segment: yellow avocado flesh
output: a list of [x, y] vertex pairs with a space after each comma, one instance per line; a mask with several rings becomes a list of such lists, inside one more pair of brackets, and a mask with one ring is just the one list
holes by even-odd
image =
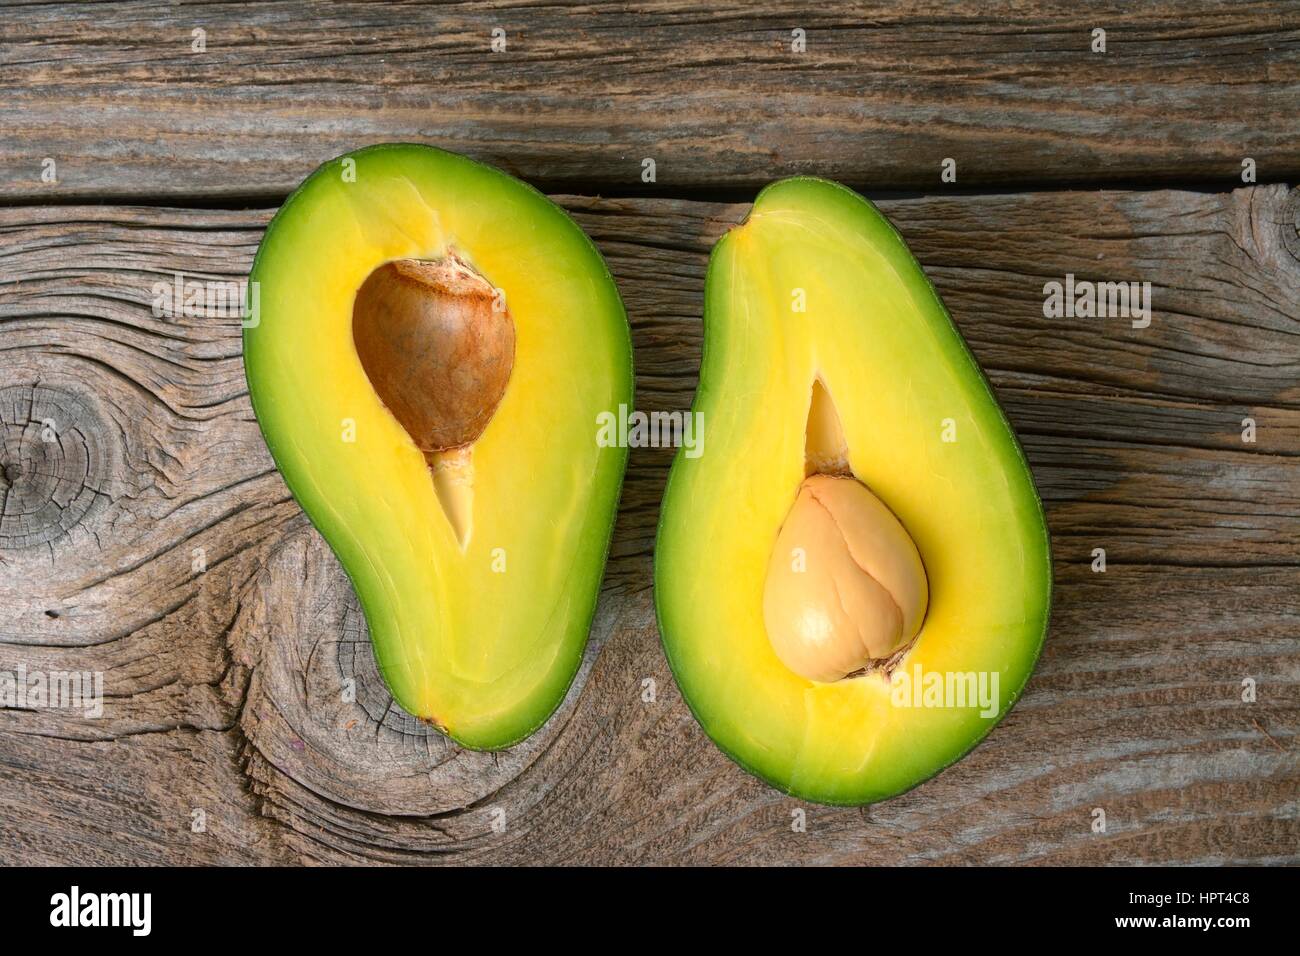
[[[886, 798], [925, 780], [969, 750], [1011, 706], [1031, 672], [1043, 640], [1050, 603], [1050, 555], [1041, 506], [1020, 447], [980, 371], [923, 272], [889, 222], [870, 203], [836, 183], [793, 178], [763, 191], [746, 221], [719, 241], [711, 257], [706, 286], [704, 356], [694, 410], [703, 414], [709, 453], [697, 458], [676, 457], [665, 494], [656, 553], [656, 601], [665, 650], [685, 700], [713, 740], [742, 766], [788, 793], [829, 804], [862, 804]], [[763, 613], [764, 582], [774, 543], [805, 474], [805, 446], [813, 384], [820, 380], [840, 417], [852, 473], [892, 510], [917, 545], [929, 583], [929, 605], [919, 635], [888, 680], [882, 670], [828, 684], [801, 678], [781, 663], [766, 634]], [[920, 673], [955, 674], [997, 672], [998, 694], [989, 717], [977, 706], [916, 706], [919, 691], [902, 707], [898, 689]]]
[[[245, 330], [245, 362], [254, 408], [268, 445], [290, 489], [341, 560], [362, 603], [379, 667], [398, 704], [469, 747], [496, 750], [535, 731], [558, 706], [578, 668], [596, 603], [626, 459], [626, 449], [600, 447], [596, 441], [597, 415], [632, 400], [630, 333], [618, 293], [596, 248], [566, 214], [535, 190], [496, 170], [434, 148], [400, 145], [373, 147], [325, 164], [290, 198], [269, 227], [252, 272], [261, 301], [258, 322]], [[463, 547], [435, 493], [429, 465], [411, 438], [380, 400], [358, 358], [352, 328], [355, 293], [374, 269], [393, 259], [439, 259], [453, 251], [503, 292], [516, 334], [514, 367], [500, 405], [472, 450], [472, 532]]]

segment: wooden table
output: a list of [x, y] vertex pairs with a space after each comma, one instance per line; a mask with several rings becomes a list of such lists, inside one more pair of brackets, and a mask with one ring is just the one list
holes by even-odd
[[[0, 671], [102, 671], [106, 698], [101, 719], [53, 709], [0, 709], [0, 862], [1220, 863], [1300, 861], [1300, 321], [1300, 110], [1300, 7], [1293, 3], [1150, 3], [1135, 11], [1023, 0], [995, 13], [956, 13], [948, 3], [822, 5], [801, 14], [770, 4], [636, 3], [341, 8], [304, 4], [25, 6], [0, 18], [0, 583]], [[499, 755], [465, 752], [398, 710], [378, 679], [358, 604], [337, 562], [291, 498], [267, 454], [248, 404], [238, 319], [154, 317], [151, 286], [174, 275], [243, 278], [272, 211], [314, 165], [340, 152], [387, 139], [434, 143], [492, 162], [554, 194], [602, 248], [624, 295], [634, 331], [639, 408], [685, 409], [698, 375], [702, 286], [708, 250], [767, 180], [799, 172], [833, 176], [880, 200], [935, 282], [1021, 435], [1047, 509], [1056, 564], [1054, 612], [1044, 654], [1020, 704], [969, 757], [911, 793], [862, 810], [804, 806], [746, 775], [715, 750], [681, 702], [660, 649], [652, 607], [651, 552], [669, 452], [633, 451], [596, 625], [582, 672], [560, 713], [529, 742]], [[1065, 277], [1152, 283], [1153, 321], [1044, 318], [1043, 284]], [[957, 182], [941, 181], [943, 159], [956, 159]]]

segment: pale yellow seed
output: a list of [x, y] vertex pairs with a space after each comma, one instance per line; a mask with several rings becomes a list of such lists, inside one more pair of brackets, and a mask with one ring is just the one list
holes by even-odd
[[795, 501], [782, 526], [769, 563], [762, 605], [768, 636], [776, 654], [789, 669], [806, 678], [824, 682], [837, 681], [895, 653], [919, 632], [928, 605], [928, 585], [924, 567], [914, 542], [890, 509], [855, 478], [816, 474], [802, 482]]

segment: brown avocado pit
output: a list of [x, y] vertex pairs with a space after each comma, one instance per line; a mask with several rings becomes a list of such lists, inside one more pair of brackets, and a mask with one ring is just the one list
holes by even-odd
[[429, 464], [438, 498], [463, 548], [471, 531], [473, 465], [472, 446], [484, 432], [504, 396], [514, 364], [515, 328], [500, 292], [455, 252], [432, 260], [403, 259], [387, 262], [373, 271], [358, 290], [353, 309], [353, 335], [358, 357], [379, 398], [410, 436]]

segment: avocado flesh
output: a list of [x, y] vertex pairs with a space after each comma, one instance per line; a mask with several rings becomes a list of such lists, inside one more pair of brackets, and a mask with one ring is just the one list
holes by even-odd
[[[656, 603], [665, 651], [684, 697], [702, 726], [724, 752], [757, 776], [793, 795], [828, 804], [867, 804], [899, 793], [928, 778], [969, 750], [1009, 709], [1032, 671], [1045, 634], [1050, 602], [1050, 554], [1041, 505], [1020, 447], [988, 385], [928, 280], [892, 226], [869, 202], [838, 184], [801, 177], [776, 183], [762, 191], [746, 221], [719, 240], [712, 253], [706, 282], [704, 354], [694, 410], [703, 414], [709, 437], [708, 454], [692, 459], [677, 455], [666, 488], [656, 551]], [[898, 673], [999, 672], [995, 718], [980, 717], [980, 708], [896, 707], [883, 670], [827, 684], [801, 678], [780, 663], [764, 631], [764, 574], [779, 530], [805, 474], [805, 446], [814, 384], [820, 380], [840, 417], [852, 473], [890, 507], [917, 544], [930, 583], [929, 609], [915, 642], [895, 666]], [[943, 420], [955, 422], [956, 442], [942, 442]], [[806, 312], [793, 311], [796, 288], [806, 294]]]
[[[578, 668], [593, 615], [626, 462], [626, 449], [598, 447], [595, 434], [598, 413], [632, 401], [630, 333], [621, 300], [598, 250], [569, 217], [537, 191], [496, 170], [432, 147], [393, 145], [365, 149], [325, 164], [290, 197], [266, 231], [251, 276], [260, 291], [260, 321], [244, 331], [244, 355], [252, 403], [268, 446], [289, 488], [338, 556], [363, 606], [380, 671], [400, 706], [472, 749], [497, 749], [513, 744], [536, 730], [559, 705]], [[451, 251], [468, 261], [504, 293], [516, 334], [514, 367], [500, 404], [473, 448], [473, 531], [463, 546], [437, 496], [426, 457], [380, 400], [359, 359], [352, 334], [355, 293], [374, 269], [393, 259], [440, 259]], [[343, 440], [350, 420], [356, 440]]]

